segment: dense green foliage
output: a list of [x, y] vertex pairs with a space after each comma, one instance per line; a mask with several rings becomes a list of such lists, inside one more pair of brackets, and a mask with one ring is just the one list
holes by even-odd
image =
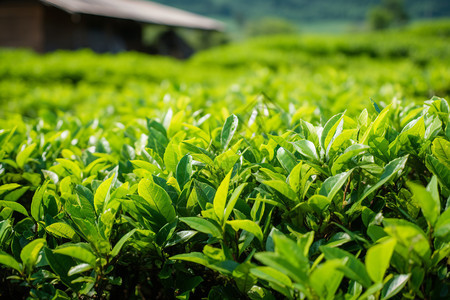
[[304, 299], [329, 299], [448, 298], [450, 242], [450, 109], [446, 99], [433, 96], [449, 97], [450, 59], [448, 23], [381, 35], [324, 38], [287, 36], [261, 39], [202, 52], [185, 62], [139, 54], [99, 55], [86, 51], [39, 55], [26, 51], [0, 51], [0, 298], [31, 297], [42, 299], [94, 298], [147, 299]]
[[[304, 106], [313, 109], [318, 108], [322, 117], [327, 118], [348, 108], [353, 116], [366, 107], [369, 97], [375, 101], [388, 103], [394, 97], [412, 102], [438, 95], [445, 98], [450, 95], [450, 69], [450, 23], [446, 21], [431, 25], [426, 24], [403, 32], [394, 31], [383, 34], [333, 36], [327, 37], [303, 36], [292, 36], [256, 39], [248, 42], [220, 47], [199, 53], [188, 61], [180, 62], [168, 58], [154, 57], [133, 53], [124, 53], [116, 56], [94, 54], [88, 51], [62, 52], [40, 55], [25, 51], [0, 51], [0, 117], [17, 113], [29, 117], [35, 117], [40, 110], [64, 111], [81, 117], [104, 116], [106, 107], [116, 117], [132, 112], [141, 116], [161, 117], [166, 110], [174, 106], [173, 99], [185, 98], [190, 113], [201, 109], [205, 113], [216, 113], [221, 110], [225, 101], [230, 112], [241, 106], [242, 102], [252, 101], [263, 92], [287, 111], [290, 102], [296, 107]], [[316, 116], [305, 114], [308, 119]]]

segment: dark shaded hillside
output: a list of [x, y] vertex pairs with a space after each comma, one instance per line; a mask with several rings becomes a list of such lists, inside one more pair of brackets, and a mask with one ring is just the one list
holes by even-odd
[[[275, 15], [286, 18], [297, 22], [327, 20], [344, 20], [359, 21], [365, 19], [368, 9], [382, 2], [379, 0], [320, 0], [316, 1], [304, 0], [249, 0], [245, 1], [233, 0], [156, 0], [159, 2], [206, 15], [224, 18], [245, 19], [250, 18], [256, 18], [269, 15]], [[450, 16], [450, 1], [434, 0], [405, 0], [408, 12], [413, 18], [430, 18]]]

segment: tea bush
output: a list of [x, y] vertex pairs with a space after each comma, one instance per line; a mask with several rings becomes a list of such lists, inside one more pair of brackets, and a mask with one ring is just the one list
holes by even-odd
[[[252, 40], [244, 46], [229, 46], [198, 54], [190, 61], [182, 62], [130, 53], [113, 56], [84, 52], [60, 52], [41, 56], [27, 51], [1, 51], [0, 80], [0, 298], [27, 297], [43, 299], [140, 299], [306, 299], [427, 299], [448, 298], [450, 239], [450, 147], [449, 104], [443, 97], [422, 101], [429, 94], [448, 95], [448, 44], [437, 41], [429, 56], [421, 43], [393, 36], [380, 46], [358, 36], [350, 46], [340, 39], [276, 37], [266, 40]], [[405, 57], [381, 49], [401, 49], [407, 44]], [[423, 31], [418, 30], [404, 34], [419, 36]]]
[[342, 113], [315, 125], [299, 118], [299, 111], [290, 113], [262, 100], [225, 120], [209, 115], [167, 114], [162, 122], [156, 119], [131, 119], [125, 123], [109, 123], [99, 119], [86, 123], [75, 117], [48, 115], [33, 122], [14, 121], [15, 127], [1, 132], [1, 163], [0, 262], [7, 268], [2, 270], [3, 295], [11, 295], [19, 290], [37, 298], [102, 297], [110, 296], [164, 298], [232, 297], [257, 299], [288, 298], [388, 298], [400, 293], [406, 298], [447, 296], [448, 276], [447, 266], [450, 244], [448, 199], [450, 194], [448, 104], [444, 99], [435, 98], [422, 105], [401, 106], [395, 102], [382, 109], [375, 103], [375, 114], [365, 110], [355, 119]]

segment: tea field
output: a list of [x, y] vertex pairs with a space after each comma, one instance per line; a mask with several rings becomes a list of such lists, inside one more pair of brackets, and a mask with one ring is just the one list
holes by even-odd
[[0, 50], [0, 298], [84, 299], [449, 299], [450, 255], [450, 109], [448, 103], [450, 92], [450, 22], [441, 21], [388, 32], [337, 36], [283, 36], [256, 39], [199, 52], [187, 62], [135, 53], [95, 54], [87, 50], [38, 54], [25, 50]]

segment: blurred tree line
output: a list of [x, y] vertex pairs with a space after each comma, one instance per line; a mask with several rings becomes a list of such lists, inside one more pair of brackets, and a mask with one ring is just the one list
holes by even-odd
[[[177, 28], [177, 32], [195, 51], [226, 43], [230, 40], [238, 40], [256, 36], [279, 34], [294, 34], [303, 31], [311, 31], [311, 27], [323, 26], [329, 30], [331, 25], [334, 30], [336, 26], [348, 26], [339, 32], [351, 30], [358, 31], [370, 29], [379, 30], [402, 26], [411, 20], [425, 18], [450, 17], [450, 0], [444, 0], [317, 0], [313, 1], [309, 0], [194, 0], [152, 0], [165, 4], [203, 15], [216, 18], [226, 23], [228, 28], [227, 33], [205, 33]], [[158, 41], [155, 35], [159, 35], [167, 29], [156, 30], [153, 25], [149, 30], [145, 31], [144, 35], [149, 45], [157, 45]]]
[[368, 20], [371, 28], [377, 30], [381, 30], [396, 26], [401, 26], [407, 23], [409, 19], [409, 16], [405, 6], [404, 0], [383, 0], [381, 4], [371, 9], [368, 13]]
[[[287, 19], [295, 23], [309, 21], [328, 20], [332, 19], [337, 20], [362, 21], [365, 20], [368, 11], [373, 7], [379, 5], [383, 5], [384, 0], [317, 0], [313, 1], [309, 0], [205, 0], [154, 0], [158, 2], [188, 10], [193, 12], [223, 19], [233, 19], [241, 22], [250, 19], [256, 19], [266, 16], [272, 16]], [[406, 12], [412, 19], [419, 18], [450, 17], [450, 1], [446, 0], [405, 0], [404, 4]]]

